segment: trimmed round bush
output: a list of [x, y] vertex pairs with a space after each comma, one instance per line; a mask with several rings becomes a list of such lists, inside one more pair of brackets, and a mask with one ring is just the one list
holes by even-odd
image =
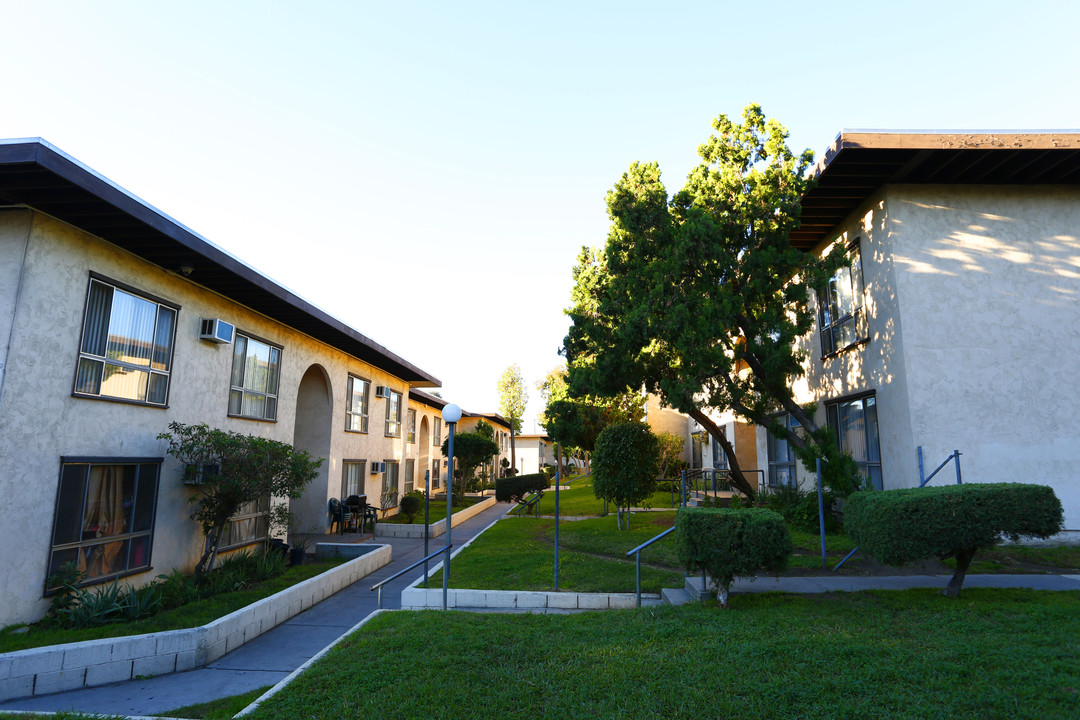
[[742, 509], [680, 508], [676, 521], [676, 537], [678, 557], [688, 571], [705, 572], [712, 578], [718, 592], [718, 599], [722, 607], [728, 608], [728, 592], [735, 577], [754, 577], [759, 571], [778, 572], [785, 569], [793, 549], [791, 537], [784, 518], [774, 511], [756, 508]]
[[980, 548], [992, 546], [1004, 538], [1016, 540], [1022, 537], [1046, 538], [1060, 531], [1063, 520], [1063, 507], [1051, 488], [1043, 485], [1011, 483], [988, 483], [860, 492], [850, 495], [844, 508], [844, 524], [846, 532], [861, 549], [875, 559], [894, 566], [935, 557], [956, 557], [956, 570], [945, 591], [948, 597], [958, 596], [966, 571], [975, 552]]
[[422, 505], [422, 496], [412, 493], [410, 493], [403, 496], [399, 502], [399, 512], [407, 518], [411, 524], [420, 510]]

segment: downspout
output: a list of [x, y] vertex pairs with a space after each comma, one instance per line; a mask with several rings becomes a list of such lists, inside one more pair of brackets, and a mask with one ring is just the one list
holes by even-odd
[[13, 342], [17, 314], [20, 303], [24, 280], [26, 263], [28, 252], [29, 240], [33, 224], [33, 211], [26, 208], [27, 220], [27, 226], [22, 257], [20, 264], [14, 304], [11, 311], [11, 317], [8, 336], [6, 340], [3, 360], [0, 360], [0, 409], [3, 405], [4, 391], [8, 358]]

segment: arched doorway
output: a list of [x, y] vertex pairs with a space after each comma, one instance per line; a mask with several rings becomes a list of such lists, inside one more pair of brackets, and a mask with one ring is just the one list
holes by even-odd
[[431, 442], [430, 433], [430, 424], [426, 414], [421, 420], [418, 438], [419, 446], [419, 457], [415, 488], [419, 489], [425, 488], [425, 476], [430, 473], [430, 446]]
[[324, 459], [317, 476], [306, 488], [301, 498], [290, 500], [290, 508], [300, 528], [318, 528], [320, 532], [328, 527], [327, 503], [331, 493], [329, 480], [331, 470], [330, 453], [332, 421], [332, 391], [329, 377], [325, 369], [319, 364], [313, 364], [305, 372], [298, 387], [296, 404], [293, 445], [296, 450], [304, 450], [314, 457]]

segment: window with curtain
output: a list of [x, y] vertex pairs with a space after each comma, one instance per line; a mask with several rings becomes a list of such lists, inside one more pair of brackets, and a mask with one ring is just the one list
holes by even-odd
[[244, 505], [230, 520], [225, 527], [219, 547], [219, 551], [237, 548], [265, 541], [268, 537], [268, 525], [270, 505], [270, 496], [265, 497]]
[[[797, 483], [794, 451], [788, 439], [774, 434], [770, 431], [767, 435], [767, 445], [769, 472], [768, 481], [771, 488], [785, 485], [793, 486]], [[785, 428], [790, 432], [794, 432], [800, 425], [787, 412], [775, 417], [778, 424]]]
[[402, 409], [402, 394], [391, 390], [386, 400], [385, 436], [400, 437], [401, 433]]
[[100, 582], [150, 567], [159, 473], [161, 459], [95, 462], [62, 461], [54, 519], [48, 576], [53, 575], [63, 564], [71, 562], [84, 573], [86, 584]]
[[343, 478], [340, 498], [343, 499], [353, 495], [365, 495], [365, 480], [366, 460], [343, 461]]
[[348, 375], [346, 398], [347, 403], [346, 412], [346, 431], [366, 433], [368, 429], [368, 409], [370, 382], [357, 376]]
[[432, 446], [441, 446], [442, 442], [441, 436], [442, 420], [440, 417], [433, 418]]
[[432, 463], [431, 477], [430, 475], [432, 489], [438, 489], [441, 485], [441, 462], [438, 460], [433, 460]]
[[238, 332], [235, 336], [228, 415], [265, 420], [276, 420], [277, 402], [281, 349]]
[[410, 443], [416, 443], [416, 427], [417, 417], [416, 410], [410, 409], [407, 413], [407, 441]]
[[862, 268], [859, 241], [855, 240], [847, 250], [849, 262], [838, 269], [819, 296], [819, 321], [823, 357], [827, 356], [851, 346], [868, 337], [863, 298]]
[[399, 476], [399, 471], [398, 462], [393, 460], [385, 460], [386, 470], [383, 476], [383, 480], [381, 492], [381, 502], [380, 507], [384, 512], [398, 506]]
[[875, 489], [882, 489], [882, 477], [878, 425], [875, 395], [871, 395], [827, 404], [826, 408], [829, 427], [837, 434], [839, 448], [843, 451], [849, 453], [858, 465], [861, 473]]
[[177, 308], [130, 292], [96, 278], [92, 278], [88, 290], [74, 393], [80, 396], [117, 399], [162, 406], [167, 403], [173, 350]]
[[404, 485], [403, 490], [406, 494], [413, 491], [415, 482], [415, 459], [408, 459], [405, 461], [404, 478]]
[[712, 438], [712, 463], [714, 469], [728, 469], [728, 459], [719, 442], [716, 438]]

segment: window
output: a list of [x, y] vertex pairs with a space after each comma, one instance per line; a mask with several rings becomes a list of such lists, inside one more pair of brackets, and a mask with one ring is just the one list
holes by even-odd
[[691, 468], [703, 468], [703, 446], [705, 433], [702, 431], [696, 431], [691, 434], [692, 445], [691, 452]]
[[[769, 431], [768, 436], [768, 456], [769, 472], [768, 481], [770, 487], [778, 487], [784, 485], [793, 486], [797, 483], [795, 467], [795, 456], [793, 448], [786, 437], [780, 437]], [[775, 417], [776, 422], [793, 434], [800, 425], [787, 413]]]
[[236, 333], [234, 347], [229, 404], [229, 415], [266, 420], [276, 420], [277, 396], [281, 349], [253, 338]]
[[150, 568], [156, 500], [161, 458], [147, 459], [92, 461], [62, 460], [59, 487], [54, 518], [48, 577], [52, 575], [65, 563], [72, 562], [85, 574], [87, 583], [109, 580], [131, 572]]
[[346, 431], [368, 433], [368, 402], [370, 386], [370, 382], [358, 377], [349, 374], [347, 384]]
[[436, 489], [440, 487], [441, 483], [441, 462], [438, 460], [433, 460], [432, 463], [431, 477], [430, 475], [432, 489]]
[[416, 427], [417, 415], [415, 409], [410, 409], [407, 413], [407, 441], [410, 443], [416, 443]]
[[860, 248], [857, 240], [848, 248], [849, 264], [839, 268], [829, 281], [827, 286], [819, 295], [819, 321], [821, 334], [822, 354], [828, 356], [853, 345], [868, 337], [865, 314], [863, 306], [863, 290]]
[[436, 416], [433, 420], [433, 432], [432, 437], [434, 446], [441, 446], [442, 442], [441, 435], [442, 423], [442, 419]]
[[343, 462], [343, 477], [340, 497], [344, 499], [354, 495], [365, 495], [365, 480], [366, 460], [347, 460]]
[[86, 302], [84, 322], [74, 389], [75, 395], [124, 400], [151, 405], [164, 406], [167, 402], [174, 341], [177, 307], [145, 298], [95, 278], [91, 278]]
[[863, 476], [869, 480], [874, 489], [882, 489], [881, 464], [876, 406], [876, 398], [873, 394], [863, 397], [841, 401], [826, 405], [828, 424], [837, 434], [839, 447], [843, 451], [849, 453], [858, 465]]
[[385, 435], [391, 437], [401, 437], [401, 428], [402, 408], [401, 403], [402, 397], [401, 393], [389, 390], [386, 407]]
[[266, 496], [258, 500], [243, 505], [225, 526], [219, 546], [219, 551], [232, 549], [264, 541], [268, 538], [268, 524], [270, 505], [270, 497]]
[[380, 508], [385, 511], [398, 506], [398, 483], [399, 471], [398, 462], [393, 460], [385, 460], [386, 470], [383, 477]]
[[728, 469], [728, 459], [719, 442], [716, 438], [712, 438], [712, 460], [713, 468], [718, 469]]
[[407, 494], [413, 491], [415, 478], [415, 459], [408, 459], [405, 461], [404, 484], [403, 492]]

